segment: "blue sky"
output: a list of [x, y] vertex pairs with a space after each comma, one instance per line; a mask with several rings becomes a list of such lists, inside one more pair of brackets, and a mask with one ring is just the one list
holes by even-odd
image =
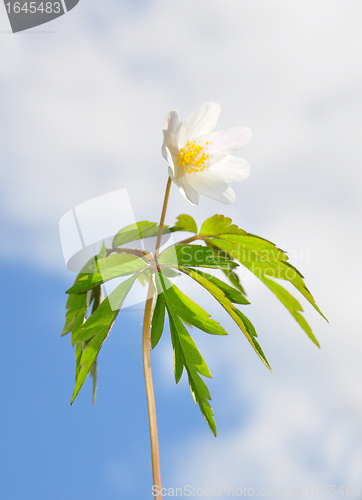
[[230, 322], [211, 301], [185, 282], [181, 285], [230, 331], [228, 338], [216, 338], [196, 331], [192, 333], [213, 375], [209, 385], [219, 435], [215, 440], [191, 398], [186, 379], [175, 385], [172, 370], [172, 352], [167, 330], [152, 356], [160, 439], [162, 480], [166, 487], [229, 485], [233, 487], [302, 487], [320, 485], [361, 485], [362, 456], [361, 315], [360, 265], [361, 157], [362, 67], [361, 4], [358, 0], [335, 1], [198, 0], [138, 2], [82, 0], [74, 10], [36, 31], [55, 31], [36, 35], [4, 33], [9, 27], [4, 8], [0, 9], [1, 155], [0, 211], [2, 283], [1, 290], [3, 353], [1, 365], [2, 388], [0, 496], [8, 500], [74, 498], [151, 498], [151, 473], [147, 415], [141, 358], [141, 313], [138, 307], [127, 309], [118, 319], [100, 354], [97, 406], [91, 405], [91, 386], [88, 380], [72, 408], [69, 404], [74, 384], [74, 354], [68, 338], [60, 338], [65, 309], [65, 293], [75, 276], [65, 268], [58, 231], [59, 220], [68, 210], [95, 197], [126, 187], [136, 219], [158, 221], [168, 172], [160, 152], [162, 120], [171, 109], [177, 109], [183, 119], [207, 99], [221, 103], [222, 111], [217, 130], [244, 124], [253, 130], [253, 139], [241, 153], [251, 164], [251, 177], [233, 185], [238, 200], [227, 207], [203, 197], [198, 208], [187, 203], [173, 186], [166, 222], [172, 224], [179, 213], [190, 213], [199, 223], [215, 213], [223, 213], [244, 229], [269, 239], [288, 252], [330, 322], [326, 324], [305, 302], [306, 317], [322, 346], [319, 351], [267, 289], [244, 271], [241, 275], [252, 304], [245, 311], [257, 329], [262, 346], [275, 372], [271, 376]]

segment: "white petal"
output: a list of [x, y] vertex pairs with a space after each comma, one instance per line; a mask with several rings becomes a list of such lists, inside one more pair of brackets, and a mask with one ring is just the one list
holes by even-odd
[[174, 165], [171, 153], [168, 147], [163, 145], [163, 155], [164, 157], [167, 161], [169, 165], [169, 168], [171, 168], [173, 173], [174, 173]]
[[179, 146], [182, 147], [190, 140], [203, 135], [209, 134], [215, 127], [221, 111], [220, 105], [213, 102], [206, 102], [196, 109], [187, 119], [182, 126], [179, 133]]
[[245, 146], [250, 140], [252, 136], [251, 130], [247, 127], [243, 127], [235, 127], [228, 130], [211, 134], [207, 137], [203, 138], [199, 138], [199, 141], [203, 142], [203, 139], [207, 140], [210, 144], [205, 148], [205, 152], [209, 154], [228, 154]]
[[234, 202], [236, 197], [235, 193], [228, 185], [221, 175], [210, 170], [210, 169], [201, 172], [189, 174], [189, 184], [198, 192], [203, 195], [220, 202], [228, 204]]
[[168, 172], [169, 176], [171, 179], [171, 180], [175, 182], [173, 169], [172, 168], [170, 165], [168, 168]]
[[178, 147], [178, 134], [182, 124], [180, 117], [177, 111], [173, 110], [166, 117], [163, 124], [163, 133], [164, 139], [162, 147], [162, 154], [166, 160], [167, 158], [165, 148], [168, 147], [173, 153]]
[[220, 161], [209, 168], [209, 172], [210, 171], [217, 173], [227, 182], [236, 182], [241, 181], [247, 178], [250, 174], [250, 166], [248, 162], [244, 159], [233, 157], [235, 156], [228, 155]]
[[185, 175], [181, 177], [178, 179], [176, 184], [178, 184], [180, 191], [183, 195], [190, 203], [194, 205], [198, 205], [199, 201], [199, 195], [197, 191], [192, 187], [188, 181], [188, 178], [193, 174], [185, 174]]

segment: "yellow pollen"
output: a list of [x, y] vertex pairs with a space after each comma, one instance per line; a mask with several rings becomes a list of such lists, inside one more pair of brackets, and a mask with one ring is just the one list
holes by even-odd
[[[210, 157], [203, 152], [203, 147], [195, 141], [191, 143], [189, 140], [184, 148], [180, 148], [180, 151], [178, 155], [178, 165], [189, 173], [198, 172], [204, 170], [206, 167], [206, 161]], [[210, 142], [205, 142], [207, 146]]]

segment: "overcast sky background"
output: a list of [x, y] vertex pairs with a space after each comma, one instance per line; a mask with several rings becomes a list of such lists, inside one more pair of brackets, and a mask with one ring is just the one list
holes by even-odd
[[1, 180], [0, 187], [2, 352], [1, 471], [0, 491], [4, 499], [151, 498], [151, 474], [147, 416], [141, 358], [141, 311], [136, 307], [121, 314], [100, 354], [97, 407], [91, 407], [91, 382], [86, 383], [73, 407], [68, 407], [74, 384], [74, 354], [68, 338], [61, 339], [67, 290], [75, 276], [65, 268], [58, 231], [59, 220], [71, 207], [123, 187], [128, 191], [136, 219], [159, 221], [168, 168], [160, 153], [163, 117], [172, 109], [177, 109], [184, 120], [200, 103], [213, 99], [223, 107], [217, 130], [244, 124], [253, 130], [253, 141], [238, 154], [251, 162], [251, 178], [232, 185], [237, 195], [236, 203], [225, 206], [201, 196], [200, 206], [192, 207], [173, 186], [166, 222], [171, 225], [179, 213], [189, 213], [199, 222], [216, 213], [224, 213], [245, 230], [269, 239], [290, 253], [291, 262], [301, 270], [316, 301], [331, 323], [327, 324], [304, 300], [306, 316], [322, 346], [319, 351], [274, 296], [244, 271], [242, 275], [251, 305], [244, 311], [254, 323], [274, 374], [269, 374], [240, 333], [206, 295], [197, 295], [203, 306], [231, 332], [227, 339], [191, 332], [214, 377], [209, 384], [219, 437], [214, 438], [193, 402], [185, 379], [175, 387], [169, 333], [165, 332], [152, 357], [160, 440], [162, 480], [165, 487], [192, 485], [203, 488], [225, 484], [233, 488], [285, 487], [287, 499], [291, 488], [301, 486], [301, 498], [307, 498], [306, 485], [362, 486], [361, 270], [362, 4], [357, 0], [220, 0], [102, 0], [80, 0], [79, 5], [67, 14], [30, 32], [11, 34], [5, 11], [0, 5], [0, 82]]

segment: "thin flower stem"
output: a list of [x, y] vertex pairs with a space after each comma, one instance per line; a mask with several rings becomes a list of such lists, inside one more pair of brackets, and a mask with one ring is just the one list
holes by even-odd
[[[144, 373], [148, 410], [149, 424], [151, 447], [151, 453], [153, 477], [153, 485], [158, 487], [158, 491], [161, 492], [161, 482], [159, 458], [158, 436], [157, 429], [156, 411], [153, 387], [150, 360], [150, 323], [152, 307], [153, 297], [155, 289], [152, 277], [151, 277], [149, 285], [148, 294], [146, 302], [143, 326], [143, 338], [142, 342], [143, 362]], [[160, 494], [157, 496], [162, 500], [162, 495]]]
[[[143, 362], [144, 374], [146, 391], [148, 410], [151, 447], [151, 453], [153, 477], [153, 485], [158, 487], [158, 498], [162, 500], [161, 489], [161, 480], [159, 458], [158, 433], [157, 428], [156, 411], [153, 387], [150, 359], [150, 328], [153, 296], [155, 292], [155, 286], [153, 280], [153, 276], [151, 275], [145, 309], [143, 327], [143, 337], [142, 342]], [[171, 178], [168, 178], [160, 221], [156, 244], [155, 255], [155, 260], [158, 257], [160, 244], [168, 201], [171, 184]]]
[[161, 215], [157, 237], [155, 253], [155, 259], [157, 259], [159, 255], [159, 250], [163, 229], [166, 212], [169, 196], [171, 184], [171, 179], [169, 176], [166, 188], [163, 206]]

